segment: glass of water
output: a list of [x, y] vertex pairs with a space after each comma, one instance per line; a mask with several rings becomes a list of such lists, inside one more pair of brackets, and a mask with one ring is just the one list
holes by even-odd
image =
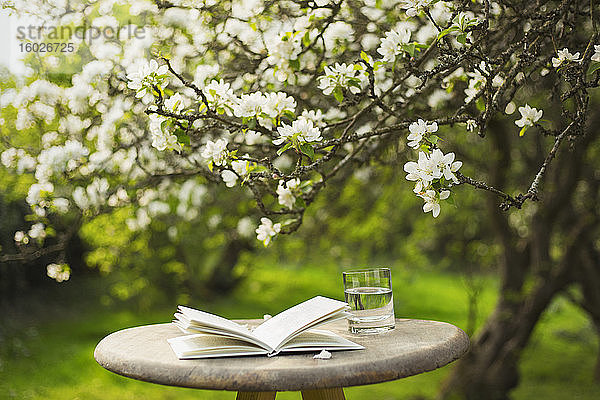
[[392, 289], [391, 272], [389, 268], [353, 270], [343, 272], [343, 276], [345, 300], [351, 308], [350, 312], [352, 315], [348, 318], [349, 324], [349, 329], [350, 333], [369, 334], [380, 333], [393, 329], [395, 325]]

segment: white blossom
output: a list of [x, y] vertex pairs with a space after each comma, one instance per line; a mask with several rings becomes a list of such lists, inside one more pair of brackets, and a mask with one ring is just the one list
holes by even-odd
[[591, 56], [591, 60], [593, 61], [600, 62], [600, 45], [594, 45], [594, 51], [595, 51], [593, 55]]
[[553, 57], [552, 60], [552, 64], [554, 68], [558, 68], [565, 63], [574, 62], [578, 62], [582, 60], [578, 59], [580, 53], [576, 51], [575, 55], [570, 53], [568, 48], [563, 48], [562, 50], [558, 50], [557, 55], [559, 56], [557, 57]]
[[215, 142], [209, 140], [204, 147], [202, 153], [201, 152], [202, 157], [211, 162], [215, 165], [220, 166], [225, 164], [229, 155], [227, 148], [228, 142], [226, 139], [219, 139]]
[[275, 76], [278, 81], [283, 82], [295, 74], [290, 65], [290, 61], [296, 61], [302, 49], [301, 39], [303, 35], [303, 32], [285, 32], [287, 33], [269, 34], [265, 34], [265, 42], [268, 52], [267, 63], [275, 67]]
[[54, 185], [48, 181], [43, 183], [35, 183], [30, 186], [26, 200], [29, 205], [37, 205], [41, 204], [43, 199], [49, 194], [54, 193]]
[[240, 219], [239, 218], [236, 229], [237, 231], [242, 237], [249, 238], [253, 235], [254, 231], [254, 226], [252, 221], [250, 217], [247, 216]]
[[470, 119], [466, 121], [466, 127], [467, 131], [472, 132], [477, 128], [477, 123], [475, 120], [471, 119]]
[[283, 92], [279, 92], [275, 93], [270, 93], [266, 95], [267, 100], [263, 110], [269, 117], [274, 118], [281, 116], [283, 112], [287, 111], [291, 112], [295, 112], [296, 104], [296, 100], [292, 97]]
[[396, 56], [403, 52], [402, 46], [408, 43], [411, 37], [411, 33], [407, 28], [402, 28], [399, 32], [394, 30], [385, 33], [385, 38], [381, 38], [381, 43], [377, 51], [377, 52], [383, 56], [383, 62], [396, 62]]
[[236, 184], [238, 177], [233, 171], [229, 170], [224, 170], [221, 172], [221, 176], [227, 187], [232, 187]]
[[207, 99], [209, 105], [214, 108], [218, 112], [225, 112], [231, 116], [233, 108], [238, 101], [229, 83], [225, 83], [222, 79], [219, 81], [213, 80], [208, 84], [202, 90]]
[[57, 212], [63, 214], [69, 211], [69, 200], [65, 198], [60, 198], [60, 197], [52, 200], [52, 206], [56, 208]]
[[22, 149], [10, 148], [3, 152], [0, 156], [1, 161], [4, 166], [8, 168], [15, 168], [18, 174], [21, 174], [26, 171], [32, 171], [36, 166], [36, 160]]
[[47, 180], [54, 174], [59, 174], [66, 171], [73, 171], [81, 161], [89, 154], [89, 150], [80, 142], [76, 140], [69, 140], [62, 146], [53, 146], [47, 149], [41, 151], [37, 158], [38, 163], [35, 175], [39, 182]]
[[277, 190], [279, 204], [283, 205], [291, 210], [296, 202], [296, 198], [294, 193], [297, 189], [300, 183], [300, 179], [296, 178], [285, 182], [282, 180], [280, 180]]
[[409, 128], [410, 133], [407, 138], [409, 141], [407, 145], [415, 149], [419, 148], [421, 142], [426, 135], [436, 132], [438, 130], [438, 126], [436, 122], [428, 123], [422, 119], [418, 119], [418, 121], [412, 123]]
[[295, 142], [296, 141], [303, 143], [309, 143], [318, 142], [322, 140], [321, 134], [319, 129], [313, 126], [312, 121], [304, 119], [298, 119], [292, 122], [292, 125], [282, 124], [282, 126], [277, 128], [280, 137], [272, 142], [277, 145], [279, 145], [287, 141]]
[[261, 222], [260, 226], [256, 229], [257, 239], [263, 242], [264, 246], [268, 246], [271, 240], [276, 234], [280, 232], [281, 228], [281, 224], [277, 223], [273, 224], [273, 222], [268, 218], [264, 217], [261, 218]]
[[413, 17], [423, 10], [425, 10], [429, 7], [432, 0], [403, 0], [400, 6], [402, 9], [406, 9], [406, 16]]
[[421, 192], [437, 177], [439, 178], [442, 174], [438, 174], [434, 171], [434, 167], [427, 156], [425, 152], [419, 152], [418, 161], [416, 162], [407, 162], [404, 166], [404, 171], [407, 172], [406, 178], [407, 180], [416, 182], [414, 190], [415, 194]]
[[265, 138], [260, 134], [262, 133], [252, 130], [248, 130], [243, 135], [245, 143], [252, 146], [263, 142]]
[[323, 35], [324, 40], [326, 49], [327, 49], [335, 53], [336, 49], [340, 47], [340, 42], [350, 42], [354, 41], [354, 30], [351, 25], [344, 21], [336, 21], [328, 25]]
[[318, 88], [322, 90], [325, 95], [330, 95], [338, 86], [344, 89], [348, 89], [353, 93], [358, 93], [362, 90], [357, 85], [361, 86], [361, 82], [366, 82], [366, 77], [364, 73], [357, 75], [357, 70], [354, 64], [335, 63], [335, 66], [325, 66], [324, 71], [324, 75], [318, 78], [319, 82]]
[[321, 110], [303, 110], [302, 114], [297, 118], [299, 119], [303, 119], [312, 122], [314, 126], [318, 128], [322, 128], [326, 126], [326, 123], [324, 119], [325, 116], [323, 114]]
[[29, 237], [33, 239], [43, 239], [46, 237], [46, 233], [44, 224], [40, 223], [35, 223], [37, 224], [32, 225], [28, 233]]
[[[477, 96], [480, 91], [484, 89], [487, 83], [488, 77], [491, 73], [489, 66], [483, 61], [479, 64], [479, 68], [471, 72], [467, 72], [467, 74], [470, 78], [468, 86], [464, 91], [466, 95], [465, 103], [469, 103], [471, 101]], [[500, 87], [504, 82], [504, 78], [497, 74], [492, 79], [492, 87]]]
[[216, 76], [219, 72], [219, 64], [214, 64], [208, 65], [202, 64], [197, 66], [194, 76], [194, 80], [193, 83], [202, 88], [205, 87], [205, 82], [208, 78], [212, 78]]
[[430, 162], [433, 164], [435, 173], [434, 172], [434, 176], [438, 174], [437, 170], [447, 180], [452, 180], [455, 184], [459, 182], [457, 178], [453, 173], [458, 171], [462, 165], [462, 161], [454, 161], [456, 155], [452, 152], [448, 153], [445, 156], [440, 149], [434, 149], [430, 157]]
[[404, 166], [404, 171], [407, 172], [406, 178], [407, 180], [416, 182], [414, 190], [415, 193], [421, 193], [427, 189], [434, 180], [443, 178], [458, 184], [458, 180], [454, 173], [458, 171], [462, 165], [462, 161], [454, 161], [456, 155], [452, 152], [445, 155], [440, 149], [434, 149], [430, 157], [424, 152], [419, 152], [418, 162], [407, 162]]
[[248, 163], [247, 161], [239, 160], [234, 160], [236, 161], [232, 161], [231, 166], [232, 164], [232, 168], [239, 176], [243, 176], [242, 177], [246, 175], [248, 171]]
[[248, 172], [248, 162], [241, 160], [236, 160], [231, 162], [231, 166], [233, 171], [225, 169], [221, 172], [221, 176], [227, 187], [233, 187], [237, 182], [238, 177], [244, 177]]
[[146, 61], [148, 60], [142, 60], [139, 64], [137, 72], [128, 73], [127, 78], [129, 81], [127, 86], [132, 89], [137, 91], [136, 96], [138, 98], [144, 97], [147, 93], [147, 89], [152, 87], [152, 85], [160, 85], [164, 80], [160, 77], [168, 72], [167, 65], [158, 66], [158, 63], [154, 60]]
[[65, 264], [59, 264], [53, 263], [48, 265], [47, 266], [47, 276], [54, 279], [58, 282], [62, 282], [68, 280], [70, 277], [70, 268]]
[[535, 122], [536, 122], [541, 118], [543, 114], [543, 110], [539, 110], [530, 106], [526, 103], [525, 106], [517, 108], [521, 115], [521, 119], [515, 121], [515, 123], [518, 127], [533, 126]]
[[29, 242], [29, 237], [22, 231], [16, 231], [14, 235], [14, 241], [17, 243], [28, 244]]
[[17, 149], [15, 148], [10, 148], [6, 150], [0, 155], [0, 159], [3, 165], [7, 168], [12, 168], [15, 163], [15, 162], [17, 155]]
[[149, 127], [152, 137], [152, 147], [153, 147], [160, 151], [168, 150], [172, 150], [181, 151], [181, 146], [178, 142], [177, 136], [169, 132], [169, 128], [163, 130], [163, 122], [168, 120], [166, 117], [156, 114], [151, 114], [150, 117]]
[[106, 202], [109, 186], [107, 179], [103, 178], [94, 178], [92, 182], [86, 188], [86, 193], [89, 206], [98, 207], [102, 205]]
[[427, 212], [431, 211], [434, 218], [436, 218], [440, 213], [441, 208], [440, 205], [440, 201], [448, 198], [451, 193], [447, 190], [442, 190], [439, 194], [434, 190], [427, 190], [419, 195], [425, 202], [423, 206], [423, 212], [427, 213]]
[[185, 105], [184, 104], [184, 100], [180, 93], [175, 93], [175, 94], [164, 101], [164, 104], [168, 111], [171, 111], [176, 113], [180, 113], [183, 109]]
[[329, 351], [325, 350], [321, 350], [321, 352], [313, 356], [313, 359], [331, 359], [332, 355]]
[[248, 94], [243, 94], [236, 105], [234, 105], [233, 111], [235, 116], [240, 118], [245, 117], [255, 117], [260, 115], [263, 110], [266, 106], [268, 100], [266, 96], [259, 92]]

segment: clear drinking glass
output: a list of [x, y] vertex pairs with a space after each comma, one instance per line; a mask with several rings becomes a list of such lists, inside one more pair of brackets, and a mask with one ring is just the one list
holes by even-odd
[[353, 315], [348, 319], [349, 323], [349, 331], [353, 333], [367, 334], [380, 333], [393, 329], [395, 325], [391, 273], [389, 268], [353, 270], [343, 272], [343, 276], [345, 300], [351, 308], [350, 313]]

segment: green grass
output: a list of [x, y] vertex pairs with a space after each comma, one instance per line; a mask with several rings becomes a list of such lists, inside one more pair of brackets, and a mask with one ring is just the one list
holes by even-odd
[[[234, 399], [234, 393], [165, 387], [124, 378], [102, 369], [93, 359], [93, 350], [98, 341], [110, 332], [136, 325], [169, 321], [176, 304], [141, 313], [129, 310], [123, 305], [104, 308], [97, 299], [102, 297], [97, 283], [82, 282], [79, 286], [74, 283], [58, 292], [63, 298], [34, 310], [25, 309], [0, 318], [4, 332], [12, 332], [0, 345], [0, 399]], [[596, 339], [586, 318], [580, 311], [562, 299], [558, 299], [544, 316], [535, 332], [521, 364], [522, 383], [513, 393], [514, 399], [600, 399], [600, 386], [592, 383], [592, 371], [598, 347]], [[258, 269], [229, 297], [209, 302], [192, 301], [190, 305], [231, 318], [261, 318], [264, 313], [274, 314], [302, 300], [318, 294], [341, 298], [341, 274], [337, 268], [326, 266], [309, 266], [301, 269], [267, 267]], [[466, 329], [468, 310], [465, 280], [457, 276], [437, 274], [430, 272], [409, 272], [395, 267], [394, 274], [395, 311], [398, 317], [444, 320]], [[450, 370], [450, 366], [432, 372], [393, 382], [345, 389], [348, 399], [408, 399], [420, 396], [434, 397], [440, 383]], [[495, 303], [495, 281], [484, 278], [478, 304], [480, 315], [477, 322], [481, 323]], [[300, 399], [299, 393], [279, 393], [277, 399]], [[69, 303], [83, 293], [87, 293], [88, 301]]]

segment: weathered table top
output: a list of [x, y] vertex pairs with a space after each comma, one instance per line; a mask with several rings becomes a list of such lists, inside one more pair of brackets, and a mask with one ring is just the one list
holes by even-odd
[[[99, 364], [112, 372], [135, 379], [167, 385], [209, 389], [253, 392], [258, 391], [290, 391], [355, 386], [393, 380], [414, 375], [439, 368], [459, 358], [469, 349], [469, 339], [463, 331], [448, 323], [420, 320], [396, 319], [396, 329], [377, 335], [353, 335], [348, 333], [345, 321], [330, 324], [324, 327], [364, 346], [365, 350], [341, 351], [332, 352], [332, 358], [326, 360], [312, 359], [316, 352], [290, 355], [282, 354], [274, 357], [258, 356], [189, 360], [178, 360], [165, 339], [183, 335], [173, 324], [161, 324], [144, 326], [122, 330], [105, 337], [96, 347], [94, 356]], [[254, 324], [261, 321], [252, 320], [240, 322]]]

